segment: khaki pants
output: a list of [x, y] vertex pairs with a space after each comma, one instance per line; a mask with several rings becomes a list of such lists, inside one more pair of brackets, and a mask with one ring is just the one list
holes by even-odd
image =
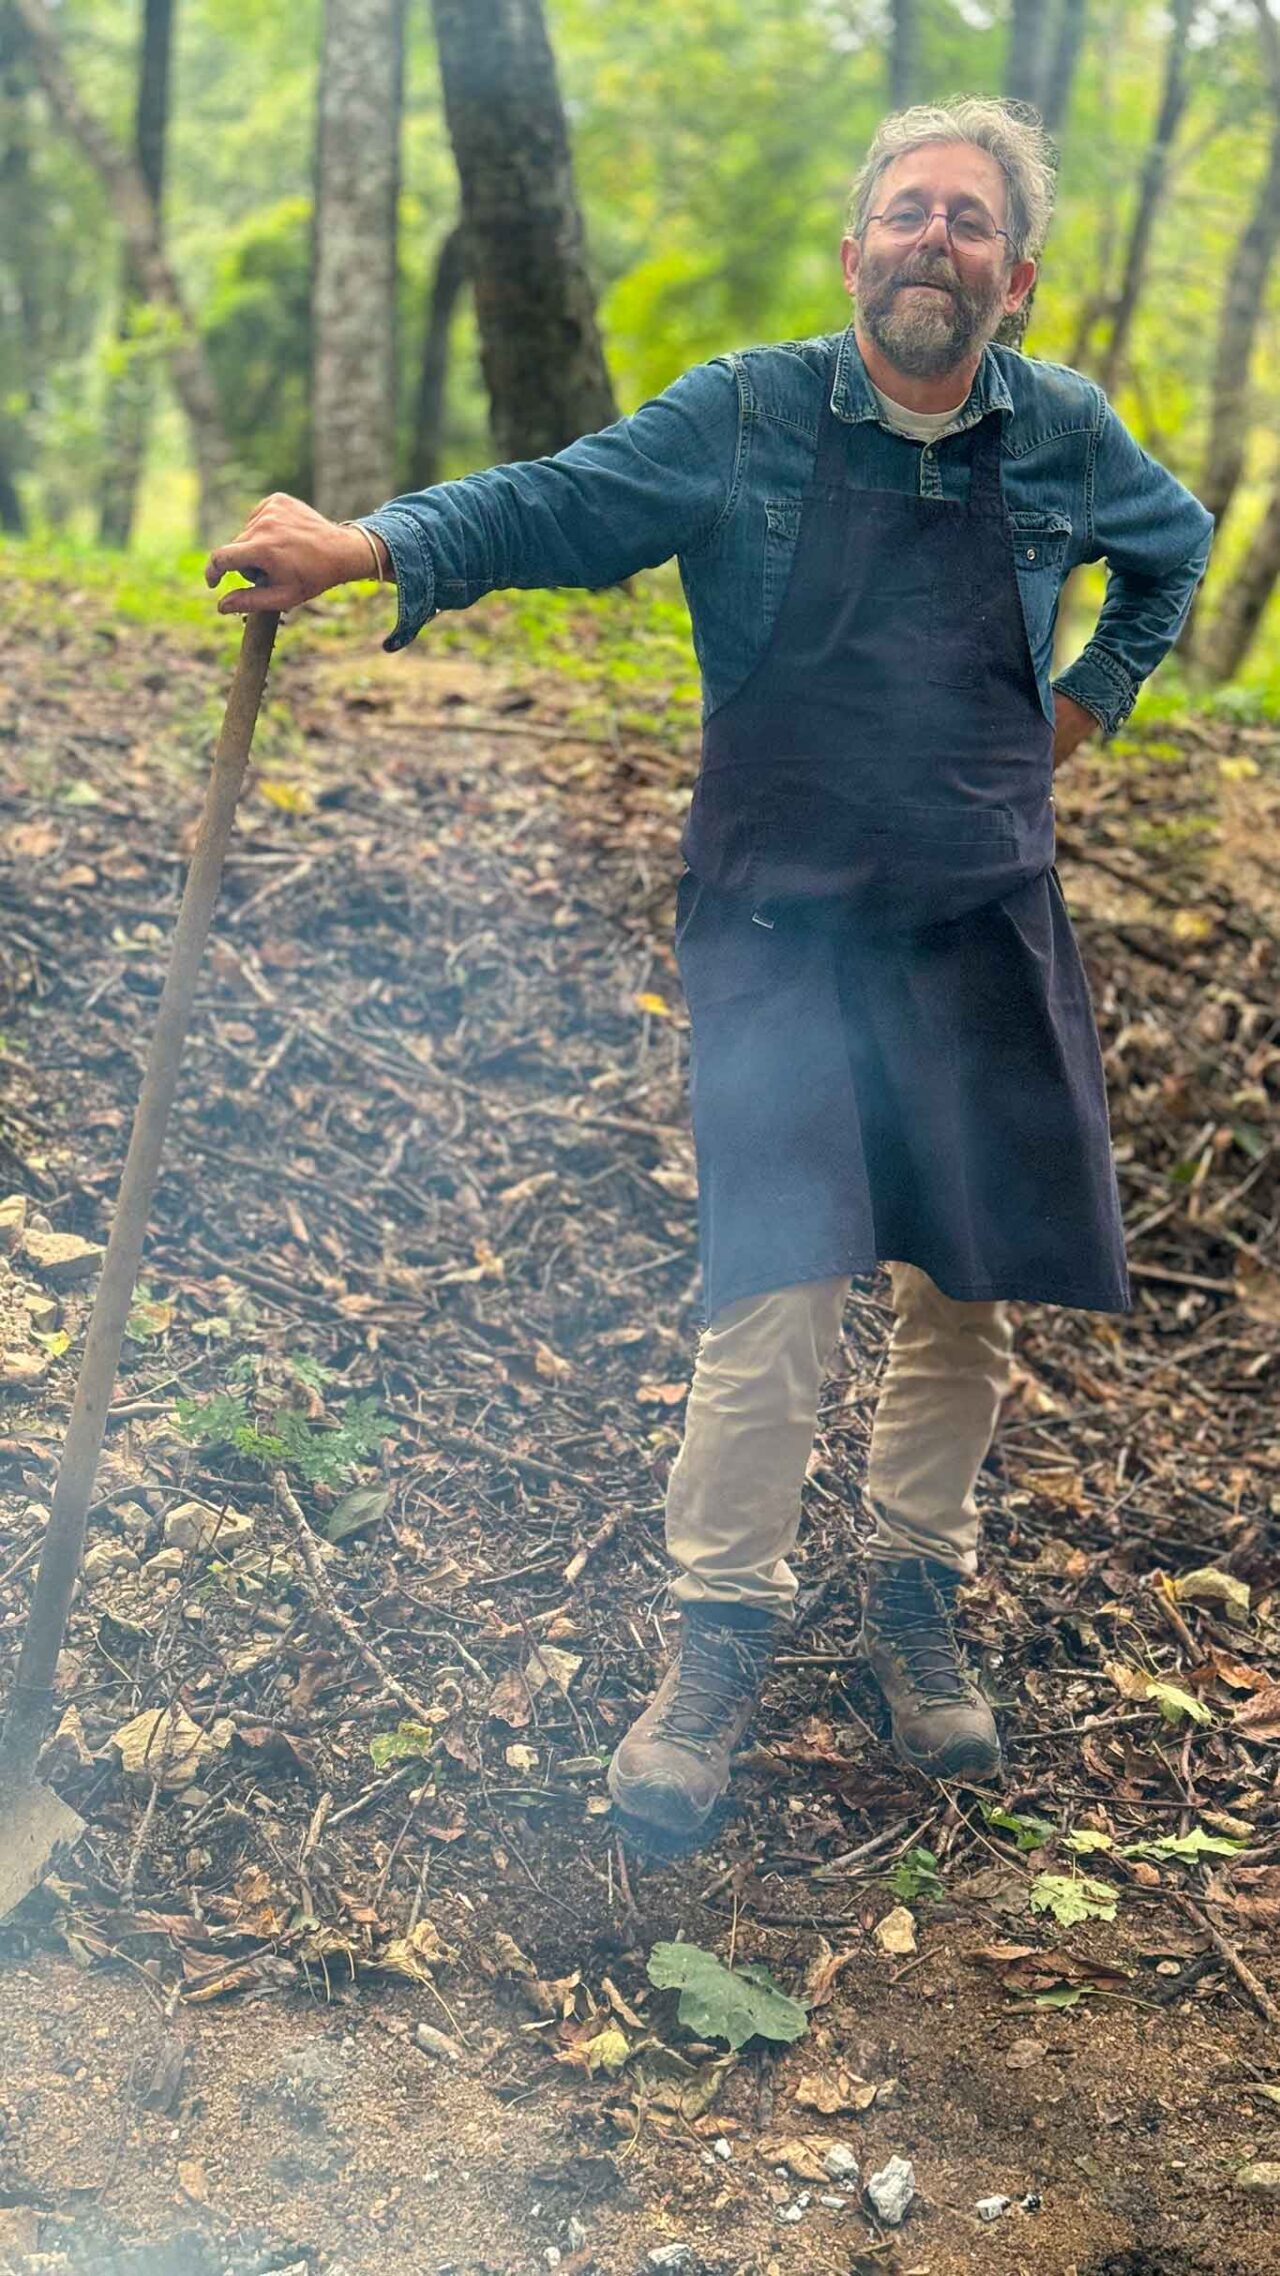
[[[787, 1614], [799, 1584], [787, 1561], [798, 1531], [801, 1490], [812, 1447], [827, 1361], [837, 1340], [850, 1280], [837, 1277], [793, 1285], [738, 1301], [717, 1313], [700, 1338], [683, 1442], [671, 1472], [666, 1502], [667, 1547], [679, 1570], [674, 1593], [683, 1601], [734, 1601]], [[892, 1263], [895, 1323], [871, 1438], [866, 1491], [877, 1521], [868, 1554], [879, 1559], [926, 1555], [966, 1573], [976, 1571], [978, 1518], [973, 1491], [1011, 1375], [1012, 1331], [1003, 1302], [952, 1301], [915, 1265]]]

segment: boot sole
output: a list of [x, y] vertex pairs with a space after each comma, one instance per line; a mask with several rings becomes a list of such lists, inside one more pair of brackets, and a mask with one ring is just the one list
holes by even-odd
[[917, 1757], [894, 1736], [891, 1749], [905, 1766], [926, 1777], [953, 1780], [965, 1779], [984, 1784], [995, 1782], [1002, 1775], [1004, 1768], [1003, 1753], [997, 1752], [994, 1761], [988, 1752], [980, 1755], [963, 1744], [937, 1755]]

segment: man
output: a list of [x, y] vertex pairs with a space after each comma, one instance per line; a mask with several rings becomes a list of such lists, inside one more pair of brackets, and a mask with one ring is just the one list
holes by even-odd
[[[1053, 770], [1087, 734], [1115, 732], [1178, 632], [1208, 559], [1212, 519], [1135, 441], [1086, 377], [991, 343], [1031, 290], [1053, 203], [1050, 151], [1038, 124], [994, 100], [967, 98], [886, 118], [854, 186], [842, 267], [857, 313], [845, 332], [713, 358], [628, 417], [556, 454], [397, 498], [353, 527], [335, 528], [295, 499], [269, 498], [206, 571], [249, 570], [266, 581], [220, 608], [285, 608], [376, 565], [399, 584], [398, 648], [434, 614], [503, 586], [601, 585], [678, 555], [704, 681], [704, 753], [682, 844], [675, 944], [690, 1010], [705, 1320], [666, 1516], [682, 1624], [677, 1659], [610, 1766], [619, 1809], [668, 1834], [697, 1838], [712, 1816], [797, 1590], [789, 1563], [824, 1371], [851, 1278], [889, 1262], [896, 1317], [866, 1480], [872, 1514], [862, 1641], [906, 1762], [934, 1776], [993, 1779], [1002, 1759], [990, 1706], [962, 1669], [950, 1617], [959, 1581], [976, 1570], [976, 1482], [1010, 1378], [1011, 1299], [1121, 1312], [1131, 1309], [1100, 1052], [1089, 993], [1054, 865]], [[1104, 607], [1084, 652], [1050, 684], [1058, 592], [1072, 566], [1099, 558], [1109, 565]]]

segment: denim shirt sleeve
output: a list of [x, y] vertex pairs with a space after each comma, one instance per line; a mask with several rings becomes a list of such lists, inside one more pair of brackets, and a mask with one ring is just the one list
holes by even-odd
[[1182, 626], [1209, 557], [1214, 518], [1174, 476], [1139, 445], [1100, 392], [1101, 417], [1095, 439], [1085, 560], [1106, 559], [1108, 572], [1104, 602], [1093, 634], [1078, 658], [1052, 684], [1094, 714], [1109, 737], [1130, 714], [1142, 684], [1168, 652]]
[[359, 521], [384, 539], [394, 565], [399, 603], [397, 625], [383, 645], [388, 651], [403, 648], [440, 610], [464, 608], [496, 588], [606, 587], [635, 572], [698, 548], [730, 509], [735, 495], [743, 432], [739, 380], [728, 358], [717, 358], [689, 370], [632, 414], [575, 441], [553, 456], [504, 464], [395, 498]]

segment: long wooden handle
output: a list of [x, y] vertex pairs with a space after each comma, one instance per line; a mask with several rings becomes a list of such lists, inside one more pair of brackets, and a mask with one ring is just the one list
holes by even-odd
[[0, 1743], [0, 1786], [25, 1785], [32, 1775], [52, 1706], [53, 1680], [83, 1549], [86, 1520], [113, 1388], [205, 946], [279, 621], [275, 612], [248, 614], [172, 944], [170, 964], [161, 998], [91, 1320], [13, 1690]]

